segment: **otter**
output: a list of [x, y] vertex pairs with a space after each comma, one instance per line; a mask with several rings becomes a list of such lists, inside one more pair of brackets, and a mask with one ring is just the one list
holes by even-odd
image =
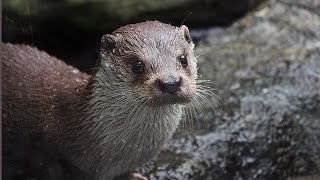
[[[130, 171], [154, 157], [168, 141], [177, 127], [181, 118], [184, 106], [197, 97], [197, 66], [194, 54], [194, 46], [188, 28], [184, 25], [177, 27], [157, 21], [147, 21], [121, 27], [110, 34], [104, 35], [101, 39], [100, 57], [92, 75], [81, 72], [77, 69], [46, 53], [28, 45], [17, 45], [1, 43], [1, 54], [3, 66], [2, 78], [3, 122], [3, 136], [4, 148], [16, 142], [12, 138], [16, 136], [33, 137], [40, 137], [41, 141], [48, 143], [71, 164], [90, 175], [91, 179], [108, 180]], [[138, 179], [144, 179], [135, 173], [132, 177]]]

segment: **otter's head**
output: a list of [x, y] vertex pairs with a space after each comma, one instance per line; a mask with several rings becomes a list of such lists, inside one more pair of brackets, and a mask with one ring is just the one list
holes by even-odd
[[111, 68], [117, 82], [126, 83], [134, 95], [145, 100], [149, 106], [160, 106], [166, 104], [184, 104], [191, 101], [196, 90], [197, 69], [193, 49], [194, 45], [191, 39], [187, 26], [176, 27], [156, 21], [149, 21], [141, 23], [128, 25], [115, 30], [112, 34], [107, 34], [102, 37], [101, 48], [101, 55], [109, 58], [102, 58], [100, 63], [107, 65], [100, 68]]

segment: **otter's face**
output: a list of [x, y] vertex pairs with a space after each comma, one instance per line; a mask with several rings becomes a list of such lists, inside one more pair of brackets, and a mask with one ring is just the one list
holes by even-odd
[[134, 95], [141, 99], [145, 100], [147, 105], [154, 106], [160, 106], [166, 104], [184, 104], [191, 101], [196, 90], [196, 85], [195, 80], [197, 77], [197, 72], [196, 62], [194, 56], [193, 45], [187, 26], [176, 27], [158, 22], [146, 22], [144, 23], [130, 25], [120, 28], [111, 35], [105, 35], [102, 39], [102, 44], [101, 53], [108, 54], [113, 71], [119, 80], [126, 82]]

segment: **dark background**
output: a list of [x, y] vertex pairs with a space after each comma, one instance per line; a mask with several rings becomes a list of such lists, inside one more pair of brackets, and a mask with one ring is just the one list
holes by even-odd
[[94, 65], [99, 51], [100, 38], [103, 34], [110, 33], [117, 28], [128, 23], [134, 23], [149, 20], [157, 20], [174, 25], [179, 26], [183, 23], [187, 25], [191, 29], [206, 29], [210, 27], [221, 26], [227, 26], [242, 16], [262, 2], [264, 0], [189, 0], [173, 1], [167, 0], [163, 1], [155, 0], [146, 1], [142, 0], [124, 0], [120, 1], [108, 0], [103, 1], [65, 0], [3, 0], [3, 32], [2, 37], [4, 42], [19, 43], [29, 44], [47, 52], [51, 55], [55, 56], [76, 67], [83, 71], [89, 72]]

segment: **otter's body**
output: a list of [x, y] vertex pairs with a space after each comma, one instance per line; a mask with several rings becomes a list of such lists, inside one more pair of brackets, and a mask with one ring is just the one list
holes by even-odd
[[[53, 151], [57, 151], [57, 142], [64, 142], [73, 141], [65, 139], [65, 132], [69, 130], [70, 126], [64, 124], [69, 123], [77, 118], [72, 116], [80, 117], [82, 112], [72, 113], [76, 108], [81, 106], [81, 99], [85, 99], [85, 94], [90, 76], [84, 73], [79, 72], [78, 70], [51, 56], [46, 53], [35, 48], [24, 45], [19, 45], [5, 44], [1, 43], [2, 77], [2, 116], [3, 138], [3, 153], [4, 165], [3, 178], [7, 180], [15, 179], [18, 176], [28, 176], [23, 179], [35, 176], [42, 179], [47, 176], [38, 176], [29, 173], [30, 169], [36, 169], [31, 171], [48, 171], [48, 169], [43, 161], [56, 162], [60, 157]], [[46, 158], [42, 157], [43, 150], [47, 144], [40, 144], [41, 148], [35, 147], [34, 143], [38, 144], [39, 138], [43, 142], [47, 142], [53, 146], [49, 146], [50, 152], [50, 156], [55, 156]], [[45, 173], [39, 172], [40, 175]]]
[[[24, 45], [1, 44], [1, 52], [3, 72], [2, 73], [2, 83], [3, 87], [2, 91], [3, 101], [3, 118], [4, 132], [14, 132], [18, 131], [24, 135], [43, 134], [49, 135], [58, 129], [54, 127], [60, 127], [59, 123], [63, 123], [62, 117], [71, 118], [69, 113], [65, 110], [71, 105], [75, 105], [81, 97], [88, 83], [90, 76], [80, 72], [76, 69], [53, 57], [44, 52], [34, 48]], [[12, 126], [16, 129], [11, 129]]]
[[193, 54], [193, 45], [186, 26], [180, 28], [154, 21], [125, 26], [102, 38], [101, 51], [101, 57], [96, 71], [90, 76], [84, 73], [35, 48], [23, 45], [1, 44], [1, 54], [3, 65], [3, 92], [3, 121], [4, 143], [11, 144], [10, 138], [14, 136], [41, 136], [43, 141], [53, 145], [68, 161], [97, 179], [110, 179], [136, 167], [147, 161], [159, 152], [161, 148], [170, 138], [178, 125], [181, 118], [183, 105], [192, 100], [196, 87], [196, 66]]

